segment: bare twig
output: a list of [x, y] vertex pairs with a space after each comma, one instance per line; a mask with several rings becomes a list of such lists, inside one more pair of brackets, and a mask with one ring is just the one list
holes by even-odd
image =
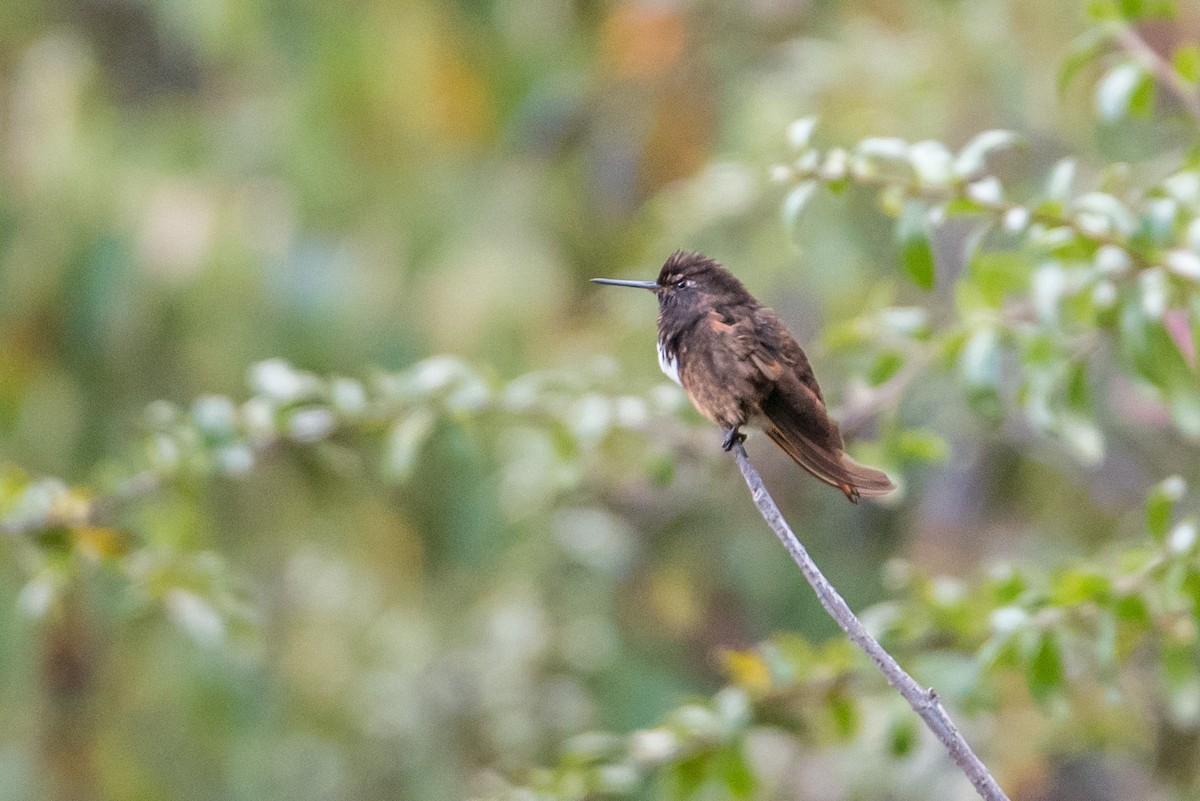
[[756, 470], [750, 462], [744, 447], [739, 442], [733, 449], [740, 470], [751, 492], [755, 505], [799, 567], [823, 606], [854, 643], [872, 659], [891, 686], [900, 693], [947, 749], [951, 757], [971, 782], [980, 796], [988, 801], [1009, 801], [1007, 796], [959, 732], [943, 707], [934, 690], [921, 687], [894, 659], [865, 628], [837, 591], [824, 576], [790, 528]]
[[1160, 84], [1170, 91], [1179, 101], [1196, 124], [1200, 125], [1200, 96], [1193, 85], [1179, 73], [1171, 63], [1164, 58], [1147, 43], [1133, 27], [1121, 26], [1117, 33], [1116, 40], [1119, 46]]

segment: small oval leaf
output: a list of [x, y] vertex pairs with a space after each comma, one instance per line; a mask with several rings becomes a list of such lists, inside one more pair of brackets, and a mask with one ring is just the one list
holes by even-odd
[[897, 227], [897, 235], [902, 269], [915, 284], [923, 289], [931, 290], [935, 283], [935, 261], [930, 239], [931, 230], [924, 205], [910, 201], [905, 203]]

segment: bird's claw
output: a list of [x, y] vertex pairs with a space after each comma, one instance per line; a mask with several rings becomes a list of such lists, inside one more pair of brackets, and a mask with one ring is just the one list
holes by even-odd
[[735, 444], [739, 444], [745, 441], [746, 435], [742, 433], [735, 427], [727, 432], [722, 444], [722, 449], [727, 452], [731, 451]]

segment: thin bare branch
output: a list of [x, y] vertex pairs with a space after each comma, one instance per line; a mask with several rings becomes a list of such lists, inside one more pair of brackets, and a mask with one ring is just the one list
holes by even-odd
[[841, 596], [820, 571], [787, 523], [756, 470], [751, 463], [743, 446], [739, 442], [733, 449], [740, 470], [751, 492], [755, 505], [796, 563], [823, 606], [854, 643], [872, 659], [891, 686], [899, 692], [922, 719], [930, 730], [945, 746], [953, 760], [971, 782], [980, 796], [987, 801], [1009, 801], [1007, 796], [959, 732], [943, 707], [934, 689], [923, 688], [908, 674], [865, 628]]

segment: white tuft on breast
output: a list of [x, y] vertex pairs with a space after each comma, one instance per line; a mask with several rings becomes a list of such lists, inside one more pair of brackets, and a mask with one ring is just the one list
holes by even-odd
[[659, 365], [664, 374], [677, 384], [682, 385], [679, 377], [678, 366], [678, 360], [669, 356], [662, 342], [660, 341], [657, 348]]

